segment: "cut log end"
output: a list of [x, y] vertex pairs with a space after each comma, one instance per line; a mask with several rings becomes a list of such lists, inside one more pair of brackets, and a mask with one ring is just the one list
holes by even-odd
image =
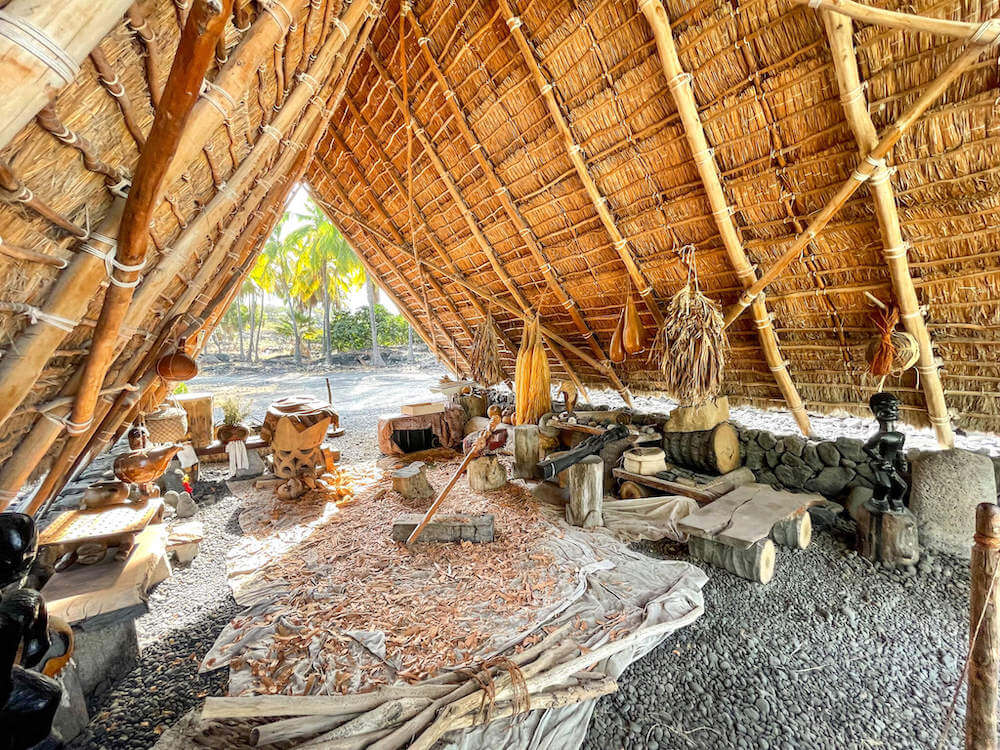
[[692, 536], [689, 540], [689, 553], [696, 559], [724, 569], [745, 579], [764, 584], [768, 583], [773, 578], [776, 560], [775, 544], [769, 539], [764, 539], [745, 549], [736, 548], [713, 540]]

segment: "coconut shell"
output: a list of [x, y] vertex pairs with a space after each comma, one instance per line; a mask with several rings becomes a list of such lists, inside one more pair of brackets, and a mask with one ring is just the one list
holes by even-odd
[[182, 339], [175, 351], [160, 358], [156, 364], [156, 373], [165, 380], [179, 382], [187, 381], [197, 376], [199, 369], [195, 360], [184, 351], [184, 340]]
[[623, 340], [624, 336], [625, 310], [623, 309], [617, 324], [610, 344], [609, 355], [611, 361], [616, 364], [624, 361], [626, 357]]
[[624, 322], [622, 342], [625, 353], [633, 355], [638, 353], [646, 348], [648, 340], [647, 334], [641, 322], [633, 296], [629, 294], [626, 299], [623, 315]]

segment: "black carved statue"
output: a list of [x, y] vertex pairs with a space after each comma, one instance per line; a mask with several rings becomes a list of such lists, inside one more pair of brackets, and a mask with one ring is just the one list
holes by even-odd
[[879, 424], [879, 431], [868, 440], [864, 447], [865, 452], [871, 457], [871, 464], [875, 477], [873, 496], [871, 503], [873, 509], [882, 512], [903, 510], [908, 487], [906, 479], [907, 469], [904, 451], [905, 435], [896, 430], [899, 414], [900, 399], [888, 393], [881, 392], [873, 395], [869, 401], [869, 405]]
[[34, 746], [47, 738], [61, 697], [61, 688], [58, 682], [34, 669], [43, 667], [43, 661], [50, 650], [49, 624], [45, 604], [39, 592], [21, 586], [35, 560], [37, 545], [36, 527], [31, 516], [17, 513], [0, 513], [0, 750], [20, 750]]

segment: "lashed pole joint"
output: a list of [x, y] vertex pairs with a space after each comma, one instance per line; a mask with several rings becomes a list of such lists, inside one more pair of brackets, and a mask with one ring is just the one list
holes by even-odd
[[[887, 264], [895, 298], [900, 310], [903, 325], [916, 341], [918, 346], [917, 370], [929, 418], [940, 444], [947, 447], [953, 446], [954, 440], [941, 381], [933, 350], [933, 344], [920, 308], [910, 271], [906, 253], [908, 246], [903, 237], [893, 189], [890, 182], [890, 171], [883, 164], [877, 167], [869, 183], [883, 240], [883, 254]], [[853, 26], [850, 18], [823, 11], [822, 15], [826, 26], [846, 119], [856, 138], [861, 155], [867, 158], [869, 150], [877, 144], [877, 132], [866, 102], [853, 43]]]
[[[639, 7], [653, 30], [663, 71], [678, 111], [693, 158], [703, 184], [728, 258], [743, 288], [751, 287], [756, 280], [756, 275], [745, 251], [724, 192], [721, 177], [714, 158], [714, 152], [708, 143], [690, 84], [691, 75], [682, 69], [667, 14], [660, 0], [640, 0]], [[764, 295], [760, 294], [752, 303], [755, 323], [767, 364], [801, 431], [808, 436], [812, 432], [805, 408], [787, 369], [787, 364], [778, 346], [778, 339], [765, 303]]]

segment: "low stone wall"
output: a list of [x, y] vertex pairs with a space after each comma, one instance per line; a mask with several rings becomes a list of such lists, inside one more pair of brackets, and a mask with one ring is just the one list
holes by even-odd
[[753, 472], [758, 482], [793, 491], [815, 492], [832, 499], [844, 498], [854, 486], [873, 488], [874, 474], [860, 440], [842, 437], [832, 441], [812, 441], [796, 435], [776, 436], [766, 431], [750, 429], [734, 424], [739, 433], [744, 464]]

